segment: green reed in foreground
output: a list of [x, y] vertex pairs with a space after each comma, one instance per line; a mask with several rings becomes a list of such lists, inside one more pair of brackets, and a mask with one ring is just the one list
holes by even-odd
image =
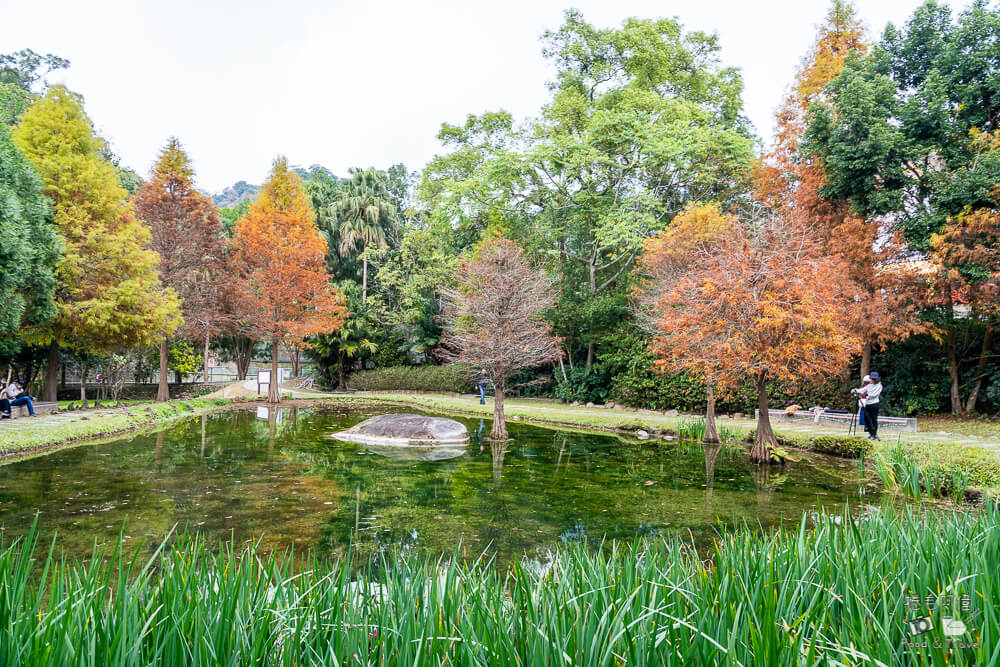
[[[450, 664], [455, 665], [852, 665], [859, 664], [1000, 665], [1000, 516], [995, 509], [979, 513], [873, 514], [852, 521], [834, 516], [804, 519], [797, 529], [766, 535], [743, 529], [722, 534], [712, 554], [697, 554], [679, 541], [644, 542], [598, 550], [572, 547], [543, 562], [526, 559], [503, 573], [486, 564], [405, 560], [360, 574], [348, 562], [325, 566], [315, 561], [211, 551], [198, 541], [181, 538], [166, 545], [147, 563], [134, 562], [117, 550], [74, 565], [58, 561], [31, 538], [0, 551], [0, 664], [93, 665], [302, 665]], [[964, 620], [969, 631], [949, 639], [941, 630], [943, 616]], [[932, 631], [910, 639], [906, 621], [930, 615]], [[903, 646], [906, 640], [927, 641], [928, 649]], [[971, 648], [945, 644], [951, 639], [979, 646]]]

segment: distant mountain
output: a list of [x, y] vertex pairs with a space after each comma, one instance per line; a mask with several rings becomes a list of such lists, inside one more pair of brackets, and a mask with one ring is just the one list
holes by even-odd
[[220, 193], [212, 196], [213, 203], [220, 208], [226, 208], [235, 206], [246, 200], [253, 200], [256, 196], [261, 186], [249, 184], [244, 181], [240, 181], [226, 188]]

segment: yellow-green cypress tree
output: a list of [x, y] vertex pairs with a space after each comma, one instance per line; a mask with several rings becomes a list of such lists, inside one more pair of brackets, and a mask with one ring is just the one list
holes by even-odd
[[51, 344], [45, 396], [54, 398], [59, 344], [92, 353], [147, 345], [181, 325], [179, 302], [172, 290], [163, 287], [158, 275], [158, 254], [143, 247], [149, 244], [150, 230], [135, 216], [114, 167], [102, 156], [103, 141], [94, 134], [80, 97], [63, 86], [53, 86], [23, 114], [14, 134], [15, 142], [32, 163], [42, 179], [45, 194], [52, 200], [53, 221], [64, 238], [64, 254], [57, 268], [56, 304], [59, 312], [55, 318], [29, 332], [32, 338]]

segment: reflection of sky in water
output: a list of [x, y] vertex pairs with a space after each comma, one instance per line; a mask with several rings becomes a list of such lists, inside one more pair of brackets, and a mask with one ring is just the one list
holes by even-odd
[[215, 539], [259, 540], [263, 548], [317, 549], [322, 554], [342, 554], [355, 534], [355, 552], [365, 558], [399, 549], [433, 555], [456, 553], [470, 559], [486, 552], [504, 561], [517, 554], [543, 555], [558, 543], [679, 533], [707, 544], [718, 524], [748, 523], [769, 526], [798, 521], [803, 512], [822, 505], [839, 511], [846, 501], [853, 506], [874, 502], [873, 495], [862, 495], [856, 463], [817, 456], [783, 469], [750, 467], [741, 453], [724, 449], [651, 441], [641, 443], [617, 437], [509, 424], [513, 440], [503, 445], [485, 440], [491, 426], [487, 420], [467, 420], [472, 441], [463, 454], [446, 460], [429, 461], [383, 456], [360, 445], [335, 441], [327, 435], [370, 416], [376, 411], [280, 409], [262, 411], [243, 410], [187, 420], [163, 431], [99, 445], [87, 445], [0, 467], [0, 518], [7, 538], [26, 532], [37, 510], [44, 535], [59, 534], [59, 544], [70, 556], [88, 554], [94, 544], [115, 541], [123, 525], [125, 543], [158, 542], [177, 524]]

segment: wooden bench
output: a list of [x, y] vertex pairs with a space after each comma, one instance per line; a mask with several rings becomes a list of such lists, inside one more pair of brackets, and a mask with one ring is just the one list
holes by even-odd
[[[58, 402], [33, 402], [34, 411], [36, 416], [51, 414], [58, 414]], [[27, 405], [23, 405], [11, 408], [11, 418], [15, 419], [21, 417], [28, 417], [29, 413]]]

